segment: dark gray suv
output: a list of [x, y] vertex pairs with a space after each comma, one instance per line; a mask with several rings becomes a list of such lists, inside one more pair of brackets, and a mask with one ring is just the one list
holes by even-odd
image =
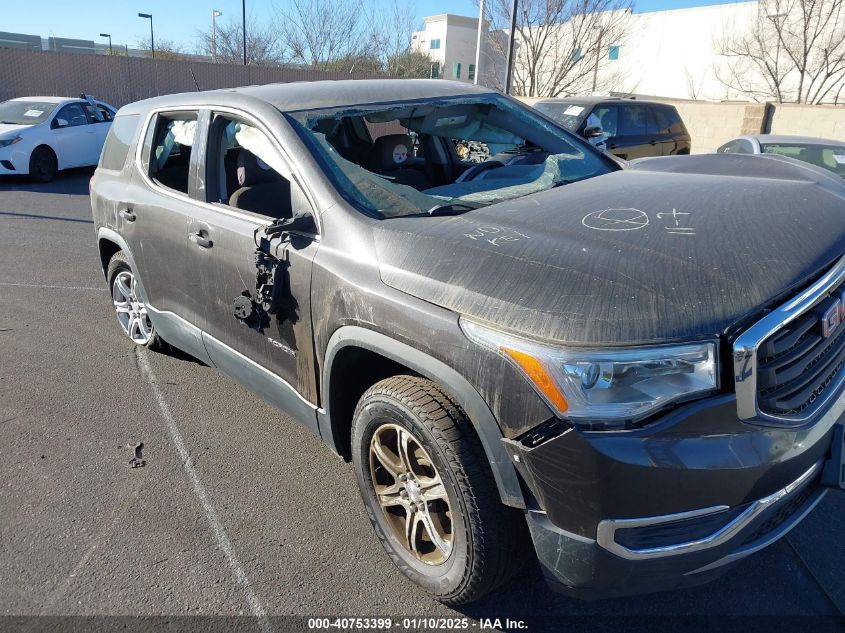
[[532, 548], [551, 583], [577, 596], [600, 597], [661, 590], [703, 582], [787, 533], [830, 489], [841, 487], [845, 289], [845, 186], [831, 174], [784, 159], [721, 155], [648, 159], [628, 168], [534, 111], [496, 92], [445, 80], [304, 82], [175, 95], [131, 104], [118, 111], [90, 189], [99, 253], [121, 327], [138, 346], [177, 348], [224, 372], [298, 420], [353, 464], [366, 510], [387, 553], [407, 577], [447, 603], [475, 600], [515, 574]]

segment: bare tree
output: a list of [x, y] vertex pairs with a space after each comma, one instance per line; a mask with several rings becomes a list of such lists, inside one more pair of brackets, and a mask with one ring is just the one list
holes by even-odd
[[685, 64], [684, 68], [684, 72], [687, 88], [688, 95], [690, 99], [697, 100], [702, 97], [702, 86], [704, 82], [704, 76], [700, 77], [697, 81], [695, 76]]
[[367, 56], [370, 42], [361, 39], [366, 33], [364, 27], [364, 8], [362, 0], [293, 0], [286, 3], [284, 8], [276, 8], [283, 45], [293, 62], [307, 65], [318, 70], [331, 70], [349, 72], [357, 61]]
[[[216, 38], [212, 38], [211, 26], [207, 31], [198, 33], [199, 43], [198, 48], [201, 54], [211, 56], [216, 47], [216, 58], [219, 63], [243, 64], [243, 32], [240, 20], [233, 20], [217, 24]], [[247, 63], [251, 65], [260, 65], [264, 66], [285, 63], [285, 57], [281, 39], [272, 25], [260, 25], [250, 18], [247, 22], [247, 37], [246, 41]]]
[[[181, 44], [176, 43], [172, 40], [156, 38], [155, 43], [155, 59], [166, 60], [182, 60], [188, 58], [190, 55]], [[145, 56], [152, 56], [151, 41], [149, 37], [139, 41], [139, 49], [143, 52]]]
[[411, 40], [415, 19], [414, 13], [410, 7], [395, 0], [390, 5], [366, 3], [361, 0], [291, 0], [282, 7], [276, 7], [279, 31], [283, 48], [292, 62], [307, 65], [318, 70], [364, 74], [383, 74], [400, 77], [428, 76], [430, 64], [427, 54], [411, 51]]
[[380, 8], [372, 4], [366, 17], [366, 22], [369, 33], [368, 39], [374, 52], [381, 62], [381, 70], [391, 77], [422, 78], [430, 76], [432, 61], [428, 53], [412, 49], [411, 38], [415, 28], [416, 17], [411, 5], [401, 3], [397, 0], [393, 0], [389, 6]]
[[[626, 38], [630, 18], [631, 0], [521, 0], [518, 7], [513, 75], [515, 93], [527, 96], [556, 96], [592, 90], [605, 90], [617, 88], [622, 79], [615, 73], [608, 72], [609, 54], [610, 47], [622, 45]], [[492, 0], [490, 18], [492, 31], [488, 40], [494, 56], [500, 58], [494, 65], [500, 68], [506, 56], [507, 39], [502, 32], [510, 27], [511, 0]]]
[[837, 100], [845, 80], [845, 0], [759, 0], [757, 12], [748, 28], [727, 28], [717, 44], [725, 62], [717, 72], [718, 79], [730, 89], [756, 100], [772, 99], [778, 102], [817, 103]]

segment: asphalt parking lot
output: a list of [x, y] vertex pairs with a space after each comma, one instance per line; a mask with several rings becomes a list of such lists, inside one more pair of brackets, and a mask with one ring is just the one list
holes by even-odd
[[[184, 357], [137, 351], [119, 330], [100, 268], [87, 194], [88, 170], [62, 175], [50, 185], [32, 185], [24, 180], [0, 181], [0, 611], [4, 615], [147, 615], [466, 616], [473, 618], [581, 617], [585, 628], [604, 631], [603, 618], [622, 616], [633, 622], [645, 616], [842, 616], [845, 612], [845, 494], [831, 493], [791, 535], [712, 584], [700, 588], [631, 599], [583, 603], [548, 592], [535, 565], [487, 600], [455, 611], [436, 602], [408, 582], [391, 565], [373, 535], [360, 502], [351, 467], [332, 455], [316, 437], [212, 369]], [[143, 441], [146, 467], [129, 469], [130, 445]], [[574, 630], [551, 619], [533, 620], [531, 630]], [[256, 631], [275, 622], [256, 618]]]

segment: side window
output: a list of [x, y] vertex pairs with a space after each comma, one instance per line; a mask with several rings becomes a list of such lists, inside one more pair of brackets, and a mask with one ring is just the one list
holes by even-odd
[[654, 120], [652, 109], [646, 106], [640, 105], [625, 105], [622, 109], [622, 114], [621, 131], [623, 136], [633, 136], [655, 134], [657, 133], [657, 126]]
[[181, 112], [170, 114], [159, 114], [156, 119], [153, 135], [150, 145], [150, 154], [148, 162], [150, 178], [160, 185], [185, 194], [189, 192], [189, 180], [190, 160], [196, 134], [197, 112]]
[[113, 113], [107, 108], [101, 105], [97, 105], [96, 108], [88, 103], [83, 103], [82, 105], [89, 119], [89, 123], [95, 123], [108, 122], [113, 120]]
[[723, 145], [717, 149], [717, 153], [727, 153], [731, 154], [735, 153], [742, 154], [753, 154], [753, 149], [752, 145], [749, 141], [742, 139], [736, 139]]
[[312, 213], [311, 208], [303, 192], [293, 180], [289, 166], [269, 137], [261, 130], [247, 121], [227, 115], [216, 115], [211, 126], [206, 170], [206, 182], [209, 202], [221, 204], [240, 210], [275, 219], [289, 218]]
[[742, 139], [738, 141], [738, 148], [737, 153], [752, 154], [754, 153], [754, 149], [752, 144], [749, 140]]
[[598, 118], [601, 123], [602, 130], [609, 137], [613, 137], [619, 135], [618, 116], [619, 107], [615, 106], [608, 106], [600, 105], [593, 110], [592, 115]]
[[127, 155], [138, 126], [139, 115], [124, 115], [115, 119], [108, 133], [100, 160], [99, 167], [111, 170], [122, 170], [125, 164]]
[[684, 130], [680, 117], [676, 110], [671, 107], [659, 107], [654, 109], [654, 111], [658, 132], [659, 134], [682, 134]]
[[[89, 124], [88, 118], [80, 103], [73, 103], [65, 106], [58, 111], [53, 123], [53, 127], [72, 127]], [[67, 125], [62, 125], [57, 122], [60, 120], [66, 121]]]

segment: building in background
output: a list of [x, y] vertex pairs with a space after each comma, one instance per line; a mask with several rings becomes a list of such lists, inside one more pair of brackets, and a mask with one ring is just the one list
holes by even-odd
[[[478, 25], [478, 19], [474, 18], [449, 14], [424, 17], [424, 30], [412, 33], [411, 49], [429, 55], [432, 61], [431, 77], [462, 81], [471, 83], [475, 81], [476, 67], [476, 49]], [[485, 20], [483, 42], [489, 41], [489, 23]], [[488, 61], [490, 56], [489, 45], [483, 48]], [[484, 67], [485, 58], [480, 63]]]
[[615, 90], [625, 92], [676, 98], [717, 100], [744, 99], [741, 95], [726, 87], [717, 76], [724, 62], [720, 52], [720, 41], [729, 33], [748, 29], [756, 18], [757, 2], [753, 1], [673, 10], [631, 14], [627, 37], [614, 49], [609, 47], [607, 55], [614, 54], [617, 74], [622, 80]]
[[[585, 79], [576, 90], [551, 96], [588, 92], [595, 85], [597, 92], [647, 95], [679, 99], [728, 100], [749, 100], [748, 95], [726, 85], [726, 65], [728, 61], [721, 53], [723, 42], [730, 34], [742, 33], [752, 28], [762, 7], [756, 0], [716, 5], [641, 13], [625, 12], [626, 24], [623, 35], [599, 41], [598, 54], [576, 47], [556, 55], [551, 53], [539, 72], [549, 73], [571, 58], [588, 67]], [[478, 19], [448, 14], [426, 17], [424, 30], [413, 34], [412, 47], [431, 56], [434, 62], [431, 76], [470, 82], [478, 71], [480, 83], [501, 89], [504, 81], [507, 30], [491, 30], [486, 22], [480, 69], [474, 67]], [[520, 63], [519, 36], [516, 43], [516, 64]], [[565, 34], [561, 39], [561, 46], [565, 48]], [[760, 16], [776, 19], [780, 16]], [[545, 92], [535, 96], [550, 96]]]

